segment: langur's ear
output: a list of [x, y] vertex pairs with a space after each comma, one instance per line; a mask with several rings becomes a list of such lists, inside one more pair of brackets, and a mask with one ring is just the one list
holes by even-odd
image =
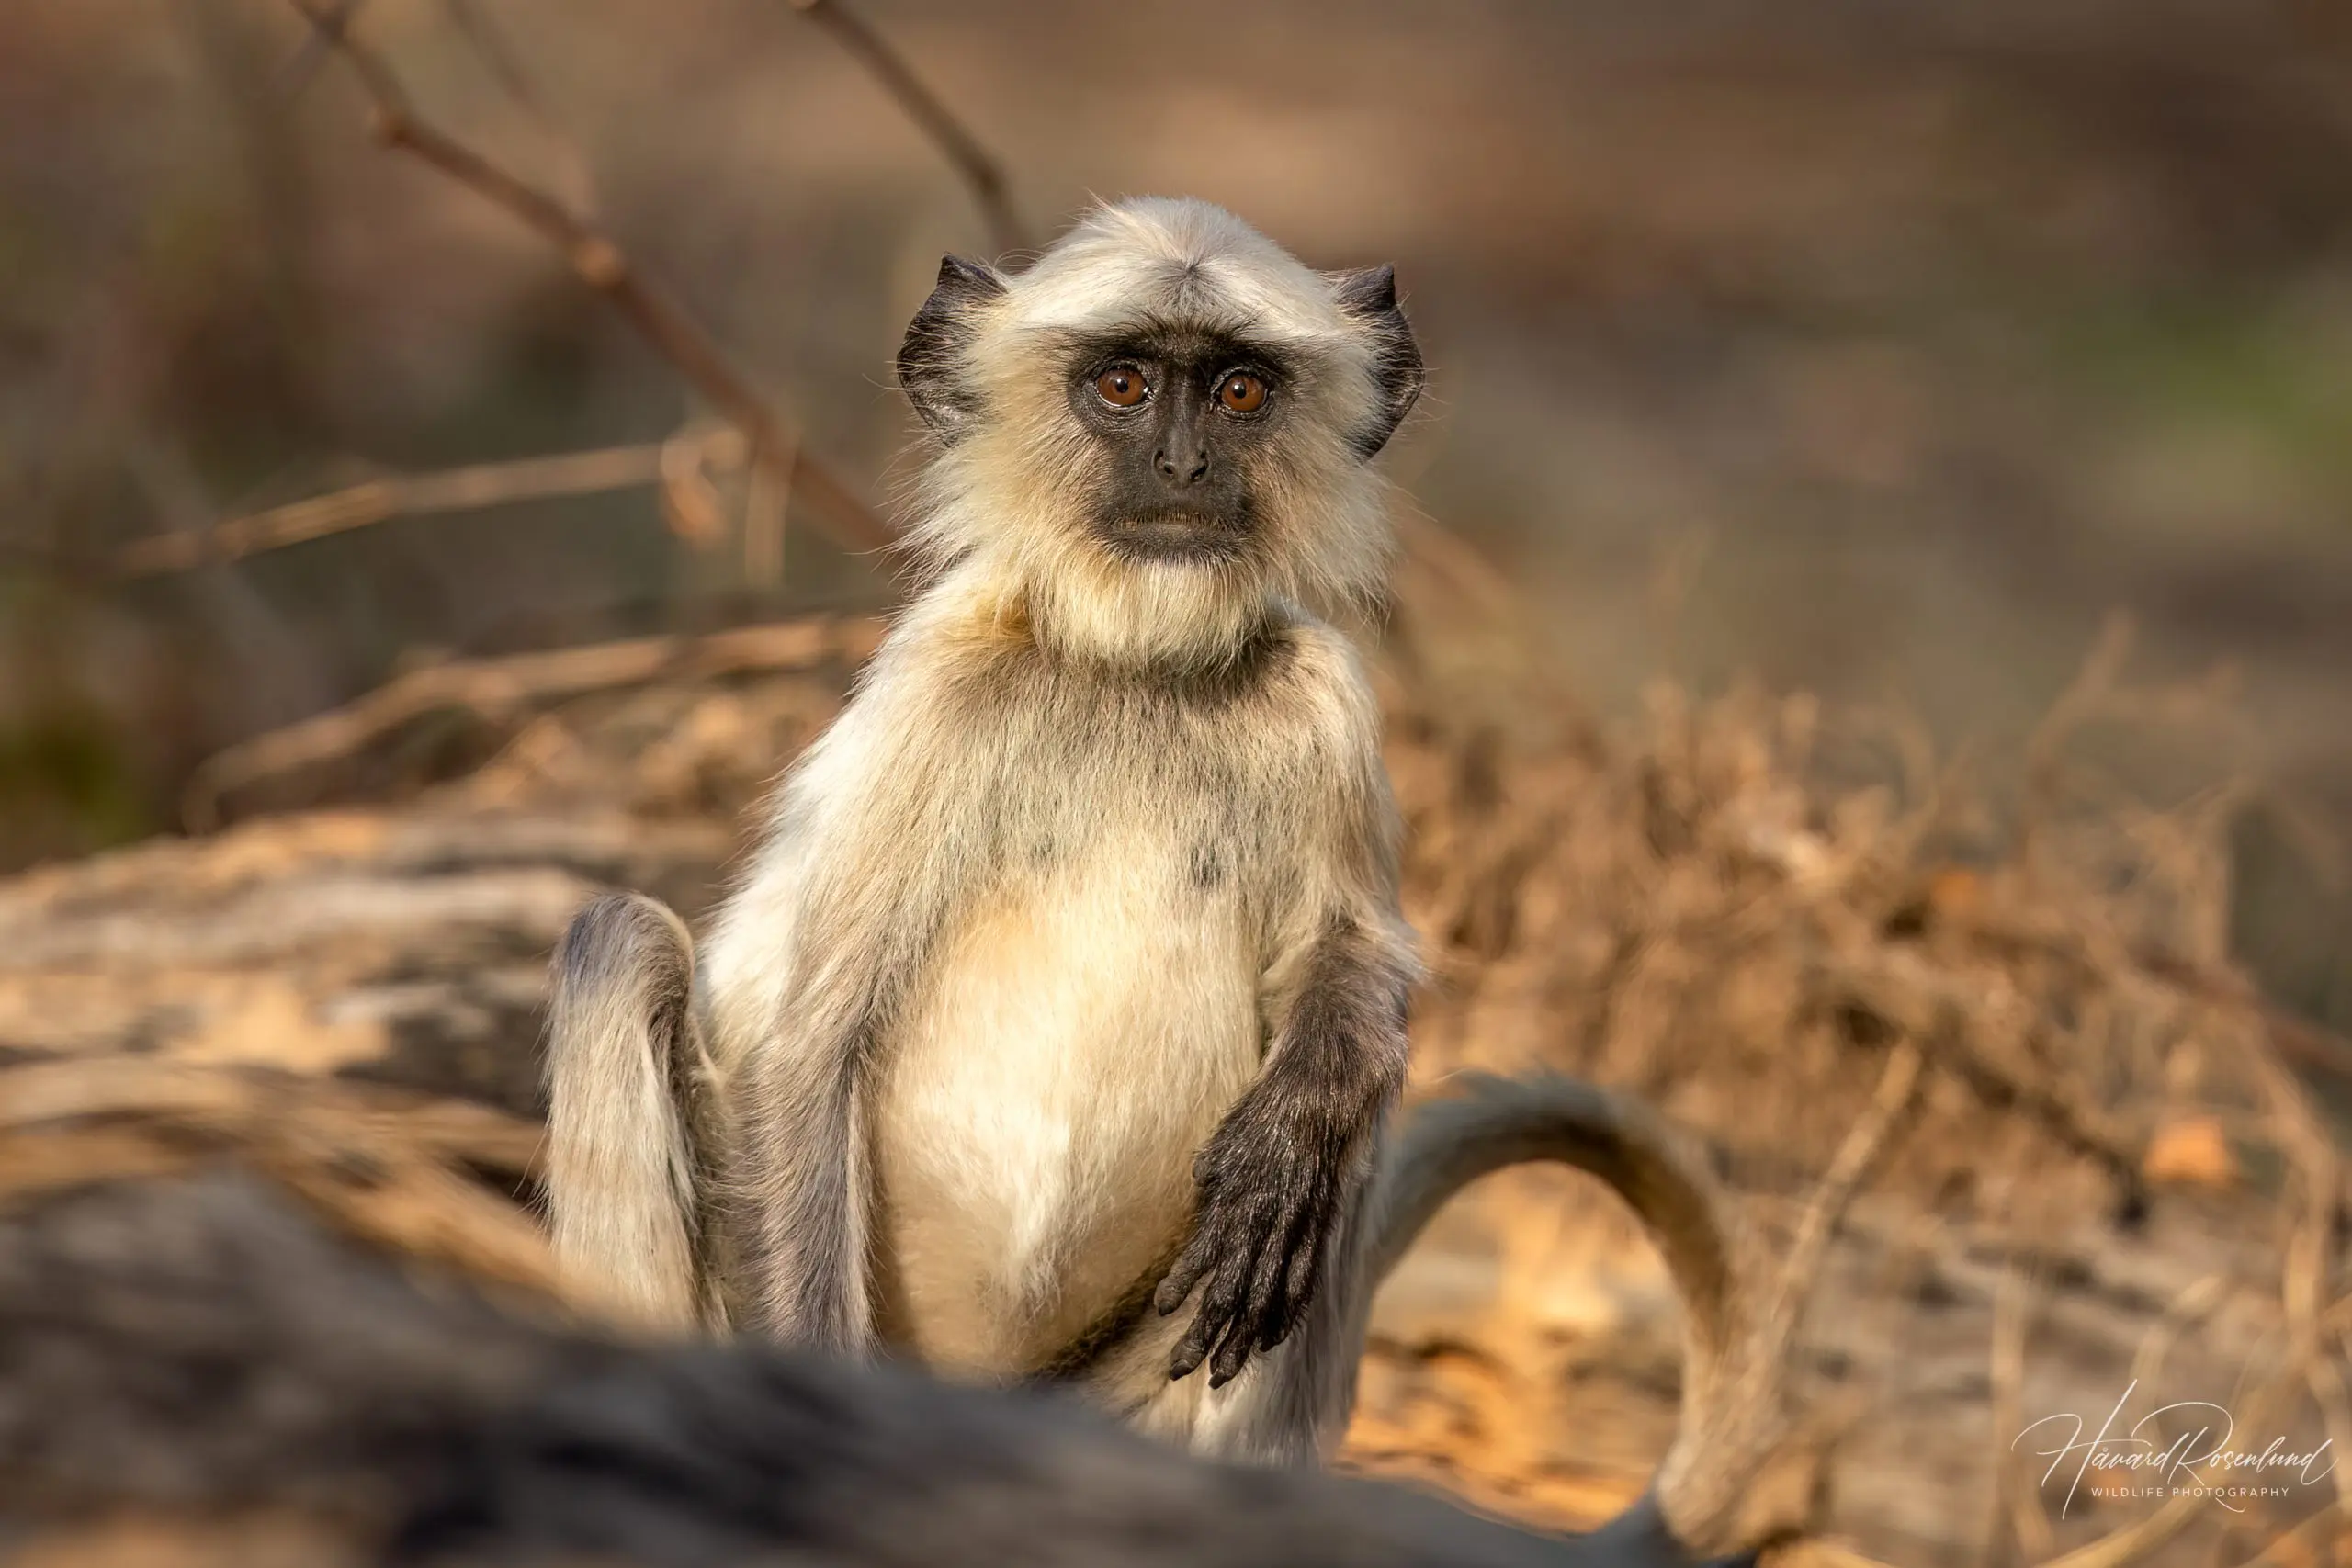
[[1005, 281], [989, 266], [952, 255], [944, 256], [933, 290], [911, 321], [895, 362], [899, 382], [920, 417], [943, 443], [952, 445], [968, 432], [981, 412], [978, 394], [963, 378], [965, 353], [981, 309], [1006, 294]]
[[1386, 265], [1333, 275], [1333, 299], [1365, 333], [1372, 349], [1374, 414], [1351, 438], [1360, 456], [1368, 459], [1383, 448], [1416, 402], [1425, 380], [1424, 366], [1416, 340], [1397, 301], [1393, 267]]

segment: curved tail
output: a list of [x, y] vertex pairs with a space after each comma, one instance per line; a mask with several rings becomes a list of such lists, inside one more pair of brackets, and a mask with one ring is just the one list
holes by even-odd
[[1419, 1104], [1392, 1138], [1374, 1191], [1368, 1257], [1374, 1282], [1386, 1274], [1441, 1206], [1469, 1181], [1509, 1166], [1536, 1160], [1556, 1160], [1600, 1177], [1627, 1202], [1659, 1249], [1686, 1311], [1686, 1357], [1679, 1429], [1644, 1501], [1600, 1532], [1631, 1561], [1644, 1559], [1646, 1541], [1666, 1560], [1753, 1549], [1761, 1542], [1743, 1536], [1743, 1506], [1757, 1478], [1788, 1436], [1784, 1354], [1802, 1295], [1766, 1280], [1747, 1234], [1710, 1168], [1654, 1111], [1635, 1099], [1567, 1077], [1506, 1078], [1466, 1074], [1462, 1093]]
[[710, 1265], [712, 1067], [703, 1043], [693, 999], [694, 953], [687, 928], [665, 905], [640, 894], [607, 894], [595, 898], [574, 919], [555, 955], [546, 1067], [549, 1104], [546, 1190], [555, 1250], [569, 1283], [603, 1308], [651, 1328], [680, 1331], [718, 1324]]

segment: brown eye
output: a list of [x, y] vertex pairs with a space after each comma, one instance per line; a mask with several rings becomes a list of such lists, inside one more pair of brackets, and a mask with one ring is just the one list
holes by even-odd
[[1236, 371], [1225, 378], [1218, 389], [1218, 399], [1226, 409], [1235, 413], [1251, 413], [1261, 408], [1266, 400], [1267, 389], [1262, 380], [1250, 373]]
[[1122, 408], [1134, 407], [1144, 400], [1148, 389], [1141, 372], [1132, 366], [1120, 366], [1104, 371], [1095, 380], [1095, 390], [1106, 403]]

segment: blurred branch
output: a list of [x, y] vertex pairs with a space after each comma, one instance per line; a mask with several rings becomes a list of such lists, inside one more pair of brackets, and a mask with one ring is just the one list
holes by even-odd
[[2144, 1196], [2134, 1142], [2082, 1088], [2059, 1073], [2043, 1054], [1995, 1039], [1996, 1032], [1982, 1027], [1983, 998], [1964, 983], [1940, 973], [1908, 952], [1893, 951], [1870, 957], [1825, 957], [1816, 964], [1815, 980], [1819, 995], [1873, 1017], [1916, 1043], [1932, 1061], [1955, 1074], [1990, 1105], [2014, 1105], [2036, 1118], [2065, 1146], [2106, 1168], [2122, 1190], [2127, 1209], [2137, 1209]]
[[553, 122], [540, 96], [503, 32], [474, 0], [444, 0], [444, 8], [457, 30], [464, 37], [501, 88], [543, 127], [552, 130]]
[[2138, 950], [2133, 955], [2147, 975], [2204, 1002], [2247, 1009], [2259, 1018], [2274, 1049], [2290, 1061], [2352, 1082], [2352, 1042], [2268, 1001], [2243, 977], [2229, 972], [2217, 972], [2172, 953], [2150, 947]]
[[668, 298], [645, 280], [617, 245], [593, 222], [420, 118], [398, 77], [380, 55], [352, 36], [343, 8], [320, 0], [289, 0], [316, 32], [347, 61], [374, 106], [374, 132], [384, 144], [410, 153], [509, 212], [559, 248], [579, 278], [604, 295], [692, 385], [750, 440], [754, 463], [792, 466], [785, 477], [840, 544], [854, 551], [878, 550], [893, 542], [896, 533], [827, 467], [807, 454], [786, 420], [727, 359], [707, 333]]
[[503, 30], [478, 0], [443, 0], [443, 7], [457, 32], [466, 40], [490, 77], [520, 109], [556, 154], [562, 165], [563, 189], [576, 211], [594, 211], [599, 207], [587, 161], [575, 141], [565, 133], [524, 65], [520, 54]]
[[2041, 838], [2062, 806], [2066, 780], [2065, 749], [2084, 729], [2097, 723], [2118, 721], [2175, 725], [2204, 723], [2229, 716], [2226, 698], [2237, 677], [2233, 668], [2218, 665], [2200, 679], [2165, 686], [2131, 687], [2122, 679], [2135, 642], [2135, 626], [2130, 615], [2117, 612], [2107, 619], [2090, 652], [2027, 740], [2024, 787], [2012, 838], [2011, 857], [2018, 865], [2031, 868]]
[[2021, 1465], [2013, 1442], [2000, 1442], [2001, 1434], [2025, 1431], [2023, 1398], [2027, 1337], [2037, 1280], [2013, 1258], [2005, 1269], [1996, 1289], [1989, 1359], [1993, 1433], [1996, 1442], [1993, 1470], [1993, 1550], [2007, 1557], [2000, 1545], [2004, 1526], [2025, 1562], [2037, 1562], [2050, 1555], [2054, 1546], [2053, 1529], [2041, 1501], [2039, 1483]]
[[229, 520], [209, 529], [175, 532], [138, 539], [117, 553], [111, 564], [116, 576], [137, 579], [236, 558], [402, 516], [465, 511], [528, 500], [590, 494], [659, 482], [664, 442], [577, 453], [479, 464], [420, 475], [380, 479]]
[[1849, 1132], [1813, 1192], [1798, 1222], [1783, 1269], [1783, 1291], [1802, 1289], [1818, 1274], [1829, 1244], [1860, 1187], [1880, 1169], [1921, 1105], [1927, 1059], [1917, 1046], [1906, 1040], [1896, 1043], [1869, 1108]]
[[1000, 254], [1030, 249], [1033, 240], [1011, 201], [1003, 169], [912, 71], [903, 58], [858, 15], [834, 0], [787, 0], [795, 10], [826, 28], [868, 72], [925, 134], [969, 187]]
[[366, 0], [339, 0], [326, 15], [326, 26], [313, 28], [279, 73], [278, 88], [282, 96], [289, 101], [302, 94], [333, 52], [334, 39], [354, 21]]
[[694, 638], [653, 637], [431, 667], [401, 676], [347, 705], [227, 749], [208, 760], [193, 774], [183, 795], [182, 816], [190, 831], [207, 831], [220, 823], [223, 800], [233, 791], [356, 753], [372, 742], [424, 716], [454, 708], [497, 714], [663, 679], [709, 680], [730, 674], [811, 669], [832, 660], [854, 663], [862, 652], [854, 626], [818, 618], [742, 628]]
[[2202, 963], [2152, 942], [2131, 942], [2105, 952], [2080, 925], [2045, 919], [2028, 919], [2010, 913], [1997, 916], [1970, 914], [1963, 922], [1970, 934], [2006, 952], [2030, 953], [2057, 961], [2088, 979], [2110, 981], [2119, 974], [2139, 978], [2203, 1003], [2250, 1011], [2260, 1020], [2275, 1049], [2297, 1065], [2352, 1081], [2352, 1042], [2274, 1003], [2234, 969]]

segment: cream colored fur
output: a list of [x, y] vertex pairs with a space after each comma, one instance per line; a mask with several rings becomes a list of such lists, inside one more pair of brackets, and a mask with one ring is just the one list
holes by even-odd
[[707, 1072], [691, 1005], [692, 948], [684, 925], [658, 902], [634, 895], [604, 897], [584, 913], [558, 955], [548, 1068], [550, 1098], [546, 1177], [553, 1245], [571, 1288], [621, 1318], [658, 1329], [684, 1328], [710, 1315], [697, 1247], [698, 1201], [692, 1139], [667, 1066], [682, 1055], [690, 1070]]
[[[1690, 1309], [1690, 1407], [1654, 1495], [1604, 1531], [1611, 1562], [1679, 1562], [1727, 1537], [1721, 1522], [1775, 1437], [1787, 1314], [1765, 1315], [1709, 1170], [1638, 1105], [1581, 1083], [1496, 1083], [1419, 1112], [1389, 1150], [1385, 1100], [1404, 1077], [1403, 994], [1414, 973], [1413, 941], [1396, 908], [1396, 820], [1379, 759], [1378, 712], [1351, 648], [1309, 609], [1359, 602], [1377, 590], [1390, 545], [1365, 422], [1401, 416], [1419, 378], [1379, 378], [1385, 299], [1309, 271], [1232, 216], [1196, 202], [1140, 201], [1099, 210], [996, 294], [989, 275], [949, 267], [957, 333], [909, 340], [953, 357], [952, 442], [928, 469], [915, 536], [929, 571], [836, 723], [791, 770], [695, 969], [682, 929], [649, 899], [605, 898], [582, 914], [560, 953], [551, 1032], [551, 1208], [565, 1265], [643, 1320], [682, 1328], [706, 1317], [850, 1356], [888, 1349], [982, 1381], [1066, 1375], [1140, 1428], [1213, 1454], [1307, 1462], [1345, 1427], [1372, 1288], [1440, 1201], [1482, 1172], [1524, 1158], [1559, 1158], [1602, 1176], [1652, 1228]], [[1062, 396], [1072, 335], [1147, 323], [1223, 330], [1282, 350], [1287, 417], [1252, 457], [1248, 547], [1213, 565], [1121, 559], [1088, 526], [1102, 459]], [[1221, 1127], [1296, 1129], [1341, 1176], [1320, 1289], [1286, 1339], [1214, 1390], [1205, 1369], [1171, 1382], [1170, 1356], [1192, 1307], [1160, 1319], [1148, 1302], [1201, 1206], [1195, 1158]], [[1272, 1087], [1311, 1111], [1338, 1081], [1347, 1119], [1235, 1117]]]
[[[1370, 354], [1362, 329], [1333, 301], [1332, 278], [1310, 270], [1231, 214], [1202, 202], [1149, 198], [1096, 210], [1009, 285], [975, 333], [967, 366], [991, 414], [976, 434], [935, 457], [921, 485], [915, 543], [936, 558], [979, 558], [1001, 588], [1025, 600], [1042, 638], [1069, 653], [1129, 662], [1215, 661], [1229, 653], [1273, 597], [1329, 610], [1360, 604], [1382, 587], [1392, 547], [1385, 482], [1350, 449], [1342, 434], [1371, 416]], [[1268, 526], [1262, 552], [1237, 569], [1115, 562], [1087, 536], [1081, 512], [1094, 491], [1091, 449], [1042, 368], [1067, 333], [1156, 320], [1233, 331], [1286, 350], [1313, 372], [1288, 393], [1301, 401], [1290, 423], [1322, 432], [1324, 439], [1286, 444], [1282, 461], [1260, 476]]]
[[[914, 535], [933, 568], [841, 716], [783, 784], [743, 876], [708, 931], [696, 996], [721, 1081], [738, 1314], [749, 1325], [852, 1355], [888, 1345], [968, 1377], [1020, 1379], [1109, 1311], [1182, 1240], [1196, 1200], [1193, 1158], [1265, 1065], [1317, 940], [1339, 923], [1401, 975], [1415, 963], [1396, 898], [1396, 823], [1379, 759], [1377, 712], [1352, 649], [1303, 605], [1357, 602], [1377, 591], [1390, 546], [1381, 483], [1346, 440], [1374, 409], [1363, 335], [1317, 275], [1228, 214], [1198, 202], [1139, 201], [1094, 212], [988, 308], [963, 366], [988, 405], [978, 433], [935, 457]], [[1261, 527], [1245, 560], [1214, 566], [1121, 561], [1083, 525], [1095, 457], [1059, 394], [1055, 348], [1066, 333], [1150, 320], [1223, 328], [1282, 347], [1299, 370], [1283, 437], [1254, 478]], [[1086, 1378], [1098, 1395], [1147, 1428], [1204, 1450], [1266, 1460], [1309, 1461], [1346, 1416], [1361, 1319], [1355, 1247], [1340, 1244], [1307, 1324], [1221, 1390], [1168, 1376], [1169, 1350], [1191, 1314], [1145, 1317]], [[610, 1203], [621, 1230], [594, 1235], [567, 1219], [564, 1248], [648, 1284], [671, 1265], [654, 1170], [671, 1146], [620, 1043], [595, 1057], [616, 1100], [603, 1138], [644, 1138], [634, 1203], [598, 1182], [558, 1200], [559, 1215]], [[622, 987], [600, 1013], [557, 1028], [628, 1035]], [[1355, 1144], [1349, 1227], [1378, 1147], [1375, 1123]], [[685, 1322], [692, 1294], [664, 1288], [655, 1304]]]

